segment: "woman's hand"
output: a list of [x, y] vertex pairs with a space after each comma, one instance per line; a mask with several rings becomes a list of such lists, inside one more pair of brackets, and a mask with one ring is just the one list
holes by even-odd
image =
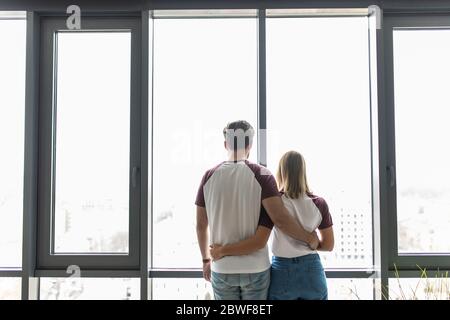
[[212, 257], [214, 261], [218, 260], [225, 256], [223, 252], [223, 246], [214, 244], [215, 245], [210, 245], [210, 251], [211, 257]]

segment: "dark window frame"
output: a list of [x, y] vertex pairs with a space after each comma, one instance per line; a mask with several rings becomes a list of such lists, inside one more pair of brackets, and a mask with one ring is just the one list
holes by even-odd
[[[141, 127], [140, 123], [141, 115], [140, 103], [141, 99], [140, 85], [141, 79], [141, 22], [138, 18], [128, 17], [83, 17], [82, 31], [66, 31], [70, 32], [89, 32], [89, 30], [126, 30], [131, 32], [131, 43], [130, 126], [129, 213], [129, 254], [103, 254], [99, 253], [61, 254], [52, 254], [53, 217], [54, 213], [54, 175], [53, 156], [56, 152], [54, 141], [55, 130], [54, 79], [55, 32], [66, 29], [66, 17], [41, 17], [40, 50], [40, 69], [39, 132], [38, 206], [37, 219], [37, 254], [36, 269], [65, 269], [69, 265], [76, 265], [82, 269], [139, 269], [140, 221], [140, 185], [139, 174], [132, 176], [141, 167], [140, 152]], [[133, 188], [132, 179], [136, 179], [136, 184]]]

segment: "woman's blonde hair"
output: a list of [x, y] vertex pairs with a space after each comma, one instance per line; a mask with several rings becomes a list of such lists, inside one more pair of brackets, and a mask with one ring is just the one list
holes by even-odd
[[302, 155], [295, 151], [289, 151], [284, 154], [280, 159], [276, 177], [279, 189], [284, 192], [286, 196], [293, 199], [297, 199], [301, 195], [309, 194], [311, 193], [307, 182], [305, 161]]

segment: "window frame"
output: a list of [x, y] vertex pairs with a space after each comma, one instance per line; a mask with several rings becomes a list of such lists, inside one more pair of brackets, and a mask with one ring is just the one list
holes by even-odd
[[[113, 254], [91, 253], [69, 254], [51, 254], [53, 230], [52, 221], [54, 213], [54, 175], [53, 156], [56, 152], [54, 141], [55, 130], [54, 103], [54, 59], [55, 33], [59, 30], [67, 30], [65, 17], [48, 17], [41, 17], [40, 26], [40, 57], [39, 140], [38, 197], [37, 228], [37, 250], [36, 269], [64, 269], [71, 265], [77, 265], [82, 270], [108, 269], [112, 270], [119, 269], [139, 269], [140, 256], [139, 252], [140, 240], [140, 185], [139, 169], [141, 165], [140, 153], [141, 131], [141, 109], [140, 105], [141, 99], [140, 79], [141, 75], [140, 67], [141, 63], [141, 22], [139, 18], [127, 17], [83, 17], [81, 31], [66, 31], [70, 32], [90, 32], [94, 30], [121, 31], [125, 30], [131, 32], [131, 64], [130, 99], [130, 141], [129, 196], [129, 249], [128, 254]], [[136, 182], [133, 188], [133, 178]]]
[[431, 253], [399, 253], [398, 248], [397, 193], [396, 175], [395, 120], [395, 102], [393, 40], [393, 33], [394, 29], [450, 29], [450, 14], [446, 13], [415, 13], [413, 14], [389, 14], [384, 17], [384, 27], [385, 49], [384, 54], [386, 66], [386, 77], [385, 81], [386, 95], [386, 115], [385, 119], [386, 123], [387, 137], [386, 151], [387, 155], [386, 170], [387, 184], [386, 182], [387, 198], [387, 209], [388, 213], [386, 222], [389, 227], [389, 237], [390, 241], [389, 252], [389, 273], [394, 275], [396, 270], [402, 270], [401, 274], [416, 275], [420, 275], [420, 271], [418, 267], [429, 270], [450, 269], [450, 252], [441, 254]]
[[[152, 133], [150, 138], [152, 142], [148, 145], [149, 149], [149, 158], [151, 159], [149, 164], [150, 172], [148, 177], [149, 181], [149, 198], [152, 202], [149, 208], [149, 214], [148, 218], [149, 224], [149, 246], [151, 243], [151, 249], [148, 254], [149, 269], [148, 274], [155, 270], [165, 270], [173, 273], [178, 277], [177, 272], [183, 270], [191, 270], [195, 276], [198, 272], [189, 266], [186, 268], [182, 267], [160, 266], [155, 266], [154, 260], [154, 244], [158, 243], [154, 238], [154, 218], [153, 193], [154, 187], [157, 183], [154, 182], [154, 154], [154, 146], [153, 142], [155, 137], [153, 133], [155, 113], [153, 98], [154, 91], [153, 89], [154, 75], [153, 71], [155, 62], [154, 56], [154, 42], [155, 38], [154, 31], [158, 27], [155, 27], [155, 21], [172, 19], [173, 20], [206, 19], [222, 20], [233, 19], [252, 19], [256, 26], [256, 32], [258, 37], [260, 27], [256, 9], [253, 10], [156, 10], [150, 11], [149, 17], [150, 25], [150, 32], [149, 47], [151, 51], [149, 58], [150, 60], [150, 77], [149, 98], [152, 104], [149, 104], [150, 112], [149, 124]], [[257, 127], [263, 120], [265, 124], [265, 112], [261, 113], [261, 108], [257, 105], [262, 105], [260, 92], [265, 92], [265, 89], [260, 88], [261, 82], [265, 82], [265, 76], [263, 80], [255, 73], [255, 82], [257, 85], [257, 92], [258, 98], [256, 102], [256, 110], [252, 109], [252, 113], [256, 115]], [[257, 144], [254, 144], [254, 151], [257, 156], [257, 161], [261, 164], [261, 153], [264, 147], [260, 141], [263, 130], [256, 130], [257, 138]], [[259, 50], [258, 42], [262, 40], [260, 38], [256, 40], [255, 55], [260, 54], [264, 50]], [[257, 55], [257, 68], [256, 73], [261, 72], [259, 67], [261, 57]], [[192, 203], [192, 208], [195, 207], [193, 198]], [[191, 217], [195, 218], [195, 214]]]
[[[267, 9], [260, 9], [257, 16], [258, 54], [258, 79], [257, 132], [258, 136], [257, 155], [258, 163], [265, 166], [267, 163], [267, 130], [266, 71], [266, 13]], [[372, 186], [371, 185], [372, 194], [377, 193], [380, 187], [378, 173], [378, 168], [374, 168], [375, 159], [378, 155], [373, 152], [374, 142], [373, 135], [378, 135], [378, 118], [373, 119], [373, 115], [378, 113], [378, 104], [381, 99], [378, 95], [378, 88], [372, 88], [370, 96], [371, 130], [371, 137], [370, 144], [371, 148]], [[375, 283], [380, 279], [379, 266], [370, 268], [326, 268], [326, 276], [332, 278], [372, 278], [374, 281], [373, 291], [374, 299], [376, 296], [376, 287]], [[154, 268], [150, 267], [148, 273], [151, 287], [151, 280], [154, 278], [202, 278], [202, 272], [197, 269], [175, 268]], [[375, 217], [379, 217], [379, 206], [373, 202], [380, 198], [373, 195], [372, 208], [372, 221], [375, 222]], [[382, 81], [379, 69], [382, 65], [379, 66], [375, 63], [376, 70], [371, 70], [369, 77], [374, 76], [375, 81]], [[382, 30], [377, 31], [377, 39], [372, 48], [374, 48], [376, 53], [381, 52], [379, 32]], [[380, 238], [375, 236], [375, 228], [372, 237], [372, 246], [374, 247], [373, 264], [375, 264], [375, 241], [380, 241]], [[374, 13], [369, 10], [364, 16], [370, 18], [377, 18]], [[196, 18], [200, 18], [192, 12], [192, 16], [188, 17], [184, 16], [183, 19]], [[153, 213], [149, 211], [149, 222], [153, 221]], [[161, 18], [151, 16], [150, 23], [156, 19]], [[287, 15], [279, 18], [292, 18], [292, 15]], [[167, 14], [162, 19], [170, 18]], [[219, 18], [227, 18], [227, 16], [220, 16]], [[299, 13], [298, 17], [305, 17]], [[148, 195], [153, 198], [152, 192]], [[154, 47], [151, 42], [150, 48]], [[332, 17], [339, 17], [339, 15], [335, 15]], [[151, 239], [152, 245], [155, 241]], [[231, 14], [229, 17], [236, 17]], [[377, 264], [382, 264], [379, 260]], [[318, 15], [320, 18], [324, 15]], [[216, 15], [212, 18], [218, 18]], [[368, 64], [370, 58], [368, 55]], [[152, 147], [150, 153], [152, 154]]]
[[[379, 185], [378, 157], [379, 147], [378, 143], [379, 124], [377, 115], [379, 111], [378, 102], [380, 101], [378, 79], [382, 76], [379, 73], [379, 66], [383, 66], [377, 60], [377, 55], [382, 47], [379, 37], [379, 29], [377, 25], [380, 13], [375, 5], [367, 8], [357, 8], [347, 9], [343, 8], [323, 9], [266, 9], [266, 22], [270, 19], [315, 18], [366, 18], [369, 33], [367, 38], [368, 46], [368, 54], [367, 58], [368, 72], [368, 94], [369, 98], [368, 102], [367, 119], [369, 123], [369, 139], [368, 144], [370, 160], [370, 190], [371, 201], [369, 214], [371, 223], [371, 235], [370, 239], [371, 245], [367, 247], [372, 249], [371, 267], [362, 265], [360, 266], [347, 266], [332, 268], [325, 268], [335, 272], [340, 269], [343, 270], [376, 270], [375, 263], [376, 241], [379, 241], [374, 228], [380, 209], [378, 204], [380, 183]], [[264, 158], [266, 160], [267, 146], [267, 139], [266, 137], [262, 145]], [[266, 105], [264, 105], [263, 111], [265, 120], [266, 117]], [[262, 130], [265, 136], [267, 130]], [[266, 165], [267, 161], [259, 163]], [[264, 129], [266, 129], [266, 122], [264, 122]], [[264, 75], [267, 70], [264, 66]], [[338, 241], [335, 232], [335, 241]], [[267, 52], [265, 48], [260, 51]]]

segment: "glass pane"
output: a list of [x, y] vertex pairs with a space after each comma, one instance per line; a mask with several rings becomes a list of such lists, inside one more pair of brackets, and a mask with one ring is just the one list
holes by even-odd
[[320, 18], [271, 18], [267, 20], [267, 88], [268, 168], [275, 173], [281, 155], [290, 150], [296, 150], [305, 156], [308, 181], [313, 193], [324, 198], [327, 202], [334, 222], [335, 246], [333, 253], [322, 254], [322, 260], [327, 267], [372, 267], [371, 161], [369, 73], [368, 62], [368, 18], [357, 17], [349, 18]]
[[1, 45], [0, 54], [0, 148], [1, 152], [0, 163], [0, 267], [21, 267], [23, 199], [23, 193], [24, 141], [24, 115], [25, 93], [25, 60], [26, 20], [0, 20], [0, 41]]
[[[201, 267], [201, 257], [198, 247], [195, 229], [195, 199], [197, 190], [204, 172], [220, 162], [226, 159], [222, 130], [229, 121], [244, 119], [248, 121], [256, 128], [257, 106], [257, 88], [256, 19], [246, 18], [236, 19], [154, 19], [154, 56], [153, 147], [153, 267]], [[256, 146], [252, 151], [250, 160], [256, 161]]]
[[[183, 279], [161, 278], [152, 280], [152, 288], [153, 300], [214, 300], [214, 294], [210, 283], [202, 279]], [[330, 300], [373, 300], [373, 279], [332, 279], [327, 279], [328, 291]]]
[[130, 72], [131, 34], [127, 32], [57, 32], [57, 76], [55, 187], [55, 253], [93, 252], [104, 253], [128, 253], [129, 196], [130, 118]]
[[140, 280], [137, 278], [78, 278], [71, 277], [67, 278], [40, 278], [40, 299], [43, 300], [140, 300]]
[[448, 76], [450, 72], [450, 30], [394, 30], [393, 38], [394, 52], [395, 98], [395, 136], [396, 158], [397, 190], [398, 246], [399, 253], [446, 253], [450, 252], [450, 240], [448, 230], [450, 226], [450, 150], [448, 146], [450, 113], [449, 109], [450, 97], [448, 89]]
[[157, 279], [152, 279], [152, 300], [214, 300], [214, 296], [211, 284], [203, 279], [184, 279], [161, 278]]
[[329, 300], [373, 300], [374, 295], [374, 283], [373, 279], [338, 279], [332, 278], [334, 279], [327, 279], [328, 291], [328, 296]]
[[448, 277], [448, 273], [431, 274], [426, 277], [420, 278], [419, 272], [417, 278], [397, 278], [389, 279], [389, 298], [392, 300], [450, 300], [450, 281]]
[[0, 278], [0, 300], [20, 300], [21, 298], [21, 278]]

